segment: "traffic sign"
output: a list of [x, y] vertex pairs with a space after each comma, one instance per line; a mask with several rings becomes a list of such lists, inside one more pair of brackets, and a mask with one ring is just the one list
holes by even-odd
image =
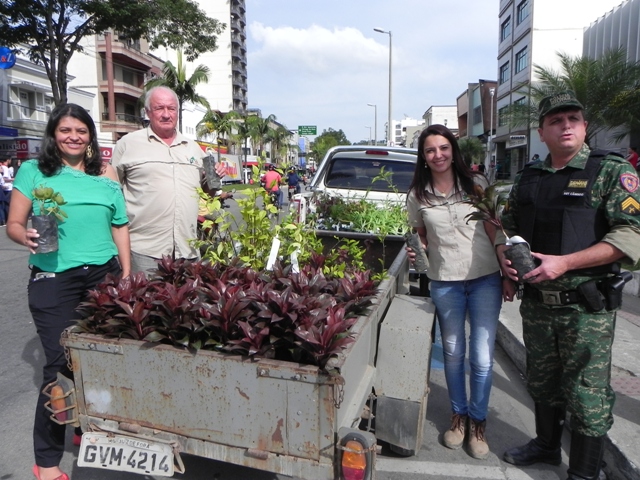
[[0, 47], [0, 69], [10, 69], [15, 65], [16, 61], [16, 55], [12, 50], [7, 47]]
[[317, 135], [317, 126], [316, 126], [303, 125], [298, 127], [298, 134], [301, 135]]

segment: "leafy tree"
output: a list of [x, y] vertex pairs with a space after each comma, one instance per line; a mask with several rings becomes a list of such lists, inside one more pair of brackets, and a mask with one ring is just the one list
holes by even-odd
[[208, 110], [203, 118], [196, 127], [196, 133], [199, 138], [216, 133], [217, 139], [216, 141], [218, 146], [217, 151], [218, 161], [220, 161], [220, 146], [227, 143], [227, 139], [231, 138], [233, 132], [237, 127], [239, 123], [240, 115], [233, 111], [224, 114], [219, 111]]
[[249, 126], [250, 137], [253, 145], [257, 147], [260, 153], [264, 150], [264, 146], [268, 138], [269, 132], [271, 128], [270, 123], [276, 120], [276, 116], [272, 114], [265, 118], [262, 118], [255, 115], [252, 115], [247, 118], [247, 122]]
[[531, 103], [511, 106], [509, 110], [510, 122], [513, 126], [529, 126], [533, 128], [538, 126], [538, 114], [537, 105], [544, 96], [566, 90], [572, 90], [585, 109], [584, 116], [588, 123], [586, 141], [587, 145], [599, 133], [603, 131], [616, 130], [615, 139], [619, 140], [640, 126], [640, 62], [627, 62], [624, 48], [607, 51], [599, 60], [579, 56], [573, 57], [559, 52], [560, 72], [534, 65], [535, 73], [540, 81], [521, 87], [521, 93], [529, 96]]
[[279, 156], [282, 157], [283, 153], [286, 153], [288, 149], [289, 140], [292, 134], [285, 126], [280, 125], [275, 128], [270, 129], [267, 134], [267, 138], [271, 145], [272, 160], [275, 164]]
[[477, 137], [467, 137], [459, 140], [458, 143], [463, 157], [466, 164], [470, 166], [474, 163], [480, 163], [486, 155], [486, 147]]
[[152, 80], [144, 84], [147, 91], [156, 86], [167, 86], [175, 92], [178, 98], [179, 108], [179, 118], [178, 127], [180, 132], [182, 132], [182, 120], [183, 104], [188, 101], [195, 104], [200, 104], [209, 109], [210, 107], [206, 98], [200, 95], [195, 91], [195, 87], [201, 83], [207, 83], [209, 78], [209, 68], [203, 65], [197, 66], [191, 76], [187, 79], [186, 66], [183, 62], [183, 58], [182, 51], [178, 50], [177, 55], [177, 65], [175, 66], [169, 61], [165, 62], [163, 68], [163, 76]]
[[246, 164], [247, 160], [248, 148], [247, 144], [250, 137], [250, 127], [247, 121], [247, 115], [239, 115], [239, 119], [236, 125], [236, 129], [232, 136], [235, 142], [237, 142], [243, 145], [244, 157], [244, 163]]
[[311, 145], [311, 152], [317, 162], [320, 162], [324, 157], [326, 153], [331, 147], [339, 145], [349, 145], [351, 144], [342, 130], [335, 130], [331, 128], [323, 130], [322, 134], [317, 137]]
[[184, 50], [189, 61], [194, 60], [201, 53], [215, 50], [217, 46], [217, 36], [226, 28], [225, 24], [207, 17], [194, 0], [0, 0], [0, 43], [26, 53], [33, 62], [43, 65], [51, 84], [55, 104], [67, 102], [67, 66], [74, 53], [83, 50], [80, 42], [84, 37], [105, 32], [111, 29], [117, 30], [121, 36], [133, 39], [146, 38], [153, 49], [163, 46]]

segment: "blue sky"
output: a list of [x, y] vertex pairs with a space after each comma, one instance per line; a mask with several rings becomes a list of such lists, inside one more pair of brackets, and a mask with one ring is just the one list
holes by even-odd
[[388, 35], [374, 32], [374, 27], [393, 32], [393, 119], [398, 120], [406, 116], [420, 118], [429, 107], [435, 105], [453, 105], [469, 83], [482, 79], [495, 79], [497, 75], [498, 0], [450, 0], [443, 2], [424, 0], [246, 0], [249, 107], [261, 109], [263, 116], [274, 114], [281, 123], [293, 130], [300, 125], [317, 125], [319, 134], [326, 128], [342, 129], [352, 143], [369, 138], [369, 127], [374, 127], [374, 108], [367, 103], [377, 104], [378, 120], [378, 139], [384, 138], [384, 127], [387, 117], [388, 91]]

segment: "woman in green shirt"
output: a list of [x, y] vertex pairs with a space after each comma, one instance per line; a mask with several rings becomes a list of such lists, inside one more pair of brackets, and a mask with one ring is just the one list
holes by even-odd
[[[102, 162], [94, 122], [83, 108], [74, 104], [64, 104], [55, 108], [46, 127], [40, 157], [23, 163], [14, 183], [14, 191], [7, 224], [7, 234], [13, 241], [28, 248], [31, 253], [29, 260], [32, 271], [28, 288], [29, 307], [45, 353], [46, 363], [43, 369], [43, 381], [37, 403], [33, 435], [35, 459], [33, 473], [38, 480], [68, 480], [68, 476], [58, 467], [64, 451], [65, 427], [52, 422], [44, 405], [48, 398], [41, 390], [56, 379], [58, 371], [72, 379], [60, 340], [60, 334], [77, 319], [76, 309], [88, 291], [104, 280], [107, 273], [129, 275], [130, 267], [130, 254], [128, 224], [123, 196], [115, 172], [111, 166]], [[42, 214], [32, 192], [42, 186], [51, 188], [62, 195], [66, 202], [62, 207], [67, 215], [59, 225], [59, 250], [49, 253], [38, 253], [38, 232], [27, 224], [30, 214]]]

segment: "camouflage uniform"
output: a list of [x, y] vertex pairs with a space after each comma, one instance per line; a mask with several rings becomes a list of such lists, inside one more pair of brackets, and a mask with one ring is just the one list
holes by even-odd
[[[528, 390], [535, 402], [555, 407], [567, 407], [572, 413], [572, 427], [581, 434], [595, 437], [605, 435], [613, 423], [611, 411], [616, 396], [610, 386], [611, 354], [615, 324], [615, 311], [588, 312], [584, 304], [578, 303], [561, 306], [544, 305], [535, 295], [525, 295], [520, 308], [523, 321], [523, 332], [527, 355]], [[609, 155], [603, 158], [591, 192], [593, 209], [603, 209], [610, 229], [602, 240], [616, 247], [635, 263], [640, 257], [640, 195], [637, 176], [628, 162], [617, 156]], [[540, 290], [559, 291], [574, 290], [582, 283], [600, 277], [573, 274], [569, 272], [552, 281], [545, 281], [531, 286]], [[516, 177], [509, 199], [509, 208], [502, 214], [502, 222], [509, 235], [519, 233], [518, 186], [521, 174]], [[566, 166], [584, 170], [591, 150], [584, 144], [582, 148]], [[545, 161], [527, 167], [554, 172], [549, 155]], [[496, 244], [505, 243], [496, 238]]]

